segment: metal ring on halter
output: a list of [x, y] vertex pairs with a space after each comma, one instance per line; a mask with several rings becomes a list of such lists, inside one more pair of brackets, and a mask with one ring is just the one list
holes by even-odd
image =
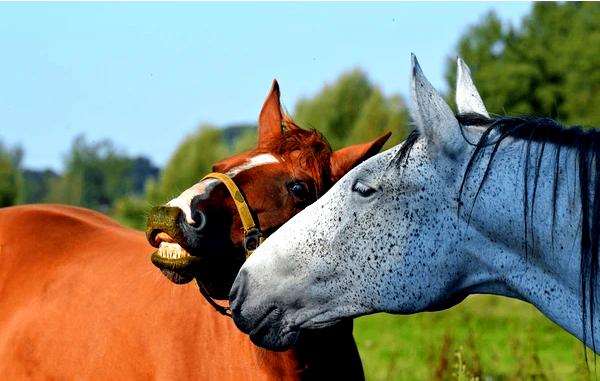
[[246, 258], [248, 258], [257, 248], [264, 240], [261, 232], [257, 229], [251, 231], [245, 232], [244, 243], [244, 248], [246, 251]]

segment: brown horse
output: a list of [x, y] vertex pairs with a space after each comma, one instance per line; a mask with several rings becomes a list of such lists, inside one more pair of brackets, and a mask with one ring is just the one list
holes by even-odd
[[[142, 233], [122, 227], [103, 215], [84, 209], [53, 205], [10, 207], [0, 211], [0, 379], [14, 380], [31, 379], [70, 379], [93, 380], [121, 379], [202, 380], [270, 380], [338, 377], [344, 379], [362, 378], [362, 370], [349, 324], [322, 331], [307, 332], [296, 348], [286, 352], [270, 352], [256, 347], [236, 329], [230, 318], [219, 315], [199, 296], [197, 288], [191, 284], [175, 287], [157, 272], [148, 267], [147, 259], [152, 251]], [[261, 205], [241, 173], [235, 177], [257, 216], [265, 235], [285, 221], [285, 203], [270, 197]], [[368, 145], [350, 148], [331, 154], [331, 173], [339, 176], [359, 161], [379, 150], [385, 139], [380, 139]], [[235, 261], [216, 260], [209, 257], [204, 263], [219, 276], [199, 272], [198, 276], [217, 297], [230, 285], [231, 277], [220, 278], [231, 270], [220, 270], [214, 266], [234, 266], [236, 272], [240, 259], [224, 250], [224, 256]], [[278, 92], [275, 85], [260, 116], [260, 148], [266, 151], [265, 136], [276, 137], [273, 122], [282, 112], [274, 112], [273, 104], [279, 108]], [[277, 152], [287, 160], [299, 159], [309, 167], [314, 159], [305, 157], [296, 145], [286, 141]], [[336, 179], [301, 177], [320, 195], [320, 187]], [[239, 166], [254, 154], [250, 152], [246, 159], [238, 155], [223, 162], [216, 169], [230, 170], [224, 165]], [[231, 247], [239, 247], [236, 217], [231, 215]], [[197, 273], [186, 268], [171, 274], [174, 279], [184, 281]], [[256, 180], [266, 185], [282, 173], [263, 172]], [[275, 192], [266, 187], [256, 189], [273, 197]], [[152, 239], [175, 240], [154, 232]], [[198, 229], [196, 220], [192, 220], [189, 229]], [[300, 202], [293, 205], [293, 211], [305, 205]], [[185, 246], [194, 255], [199, 252], [191, 246]], [[285, 151], [287, 146], [299, 152]], [[281, 131], [280, 138], [290, 133]]]

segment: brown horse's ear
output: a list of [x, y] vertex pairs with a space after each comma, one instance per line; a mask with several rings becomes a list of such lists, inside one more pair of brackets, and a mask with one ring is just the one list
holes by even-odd
[[380, 137], [370, 142], [349, 146], [333, 152], [330, 159], [331, 167], [332, 179], [334, 182], [338, 180], [353, 168], [365, 160], [378, 153], [390, 136], [392, 132], [388, 132]]
[[260, 113], [258, 125], [258, 147], [263, 147], [269, 145], [270, 142], [281, 139], [283, 133], [282, 128], [282, 115], [280, 101], [280, 93], [278, 84], [276, 80], [273, 80], [272, 87]]

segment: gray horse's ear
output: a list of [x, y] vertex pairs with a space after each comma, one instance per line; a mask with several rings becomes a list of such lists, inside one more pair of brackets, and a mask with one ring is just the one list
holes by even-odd
[[456, 100], [457, 107], [459, 113], [463, 114], [472, 113], [476, 113], [489, 118], [489, 115], [478, 91], [475, 86], [470, 73], [470, 69], [460, 57], [457, 60]]
[[439, 148], [445, 153], [451, 156], [457, 156], [463, 149], [466, 143], [461, 133], [459, 124], [448, 104], [444, 100], [436, 91], [424, 75], [414, 54], [412, 54], [412, 66], [411, 93], [413, 105], [411, 112], [412, 117], [422, 135], [426, 137], [433, 145]]

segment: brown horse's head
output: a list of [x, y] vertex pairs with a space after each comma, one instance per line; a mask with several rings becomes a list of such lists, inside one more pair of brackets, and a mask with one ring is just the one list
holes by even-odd
[[[347, 147], [334, 152], [321, 134], [315, 130], [305, 130], [296, 125], [281, 109], [278, 83], [274, 81], [272, 88], [264, 104], [259, 117], [257, 147], [223, 160], [213, 165], [213, 171], [226, 174], [233, 180], [242, 193], [263, 236], [267, 236], [329, 189], [331, 185], [357, 164], [378, 152], [389, 137], [388, 133], [371, 142]], [[195, 278], [205, 286], [211, 296], [218, 298], [226, 298], [235, 277], [245, 258], [243, 224], [232, 197], [224, 184], [217, 179], [205, 179], [194, 185], [164, 206], [155, 207], [149, 215], [146, 232], [149, 242], [159, 249], [152, 256], [152, 261], [174, 283], [186, 283]]]

